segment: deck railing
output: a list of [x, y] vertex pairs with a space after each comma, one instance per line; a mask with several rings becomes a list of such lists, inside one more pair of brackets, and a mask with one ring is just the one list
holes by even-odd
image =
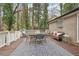
[[11, 42], [15, 41], [20, 38], [21, 34], [21, 32], [19, 31], [9, 31], [7, 32], [0, 32], [0, 47], [2, 47], [6, 45], [10, 45], [11, 43]]

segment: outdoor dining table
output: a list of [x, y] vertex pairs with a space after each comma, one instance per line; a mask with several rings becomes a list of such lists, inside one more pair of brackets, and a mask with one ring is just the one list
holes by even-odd
[[31, 37], [42, 36], [40, 35], [49, 36], [48, 34], [31, 34], [29, 36]]
[[41, 34], [31, 34], [29, 35], [31, 39], [40, 40], [38, 41], [42, 40], [45, 40], [47, 36], [50, 36], [47, 34], [43, 34], [39, 33]]

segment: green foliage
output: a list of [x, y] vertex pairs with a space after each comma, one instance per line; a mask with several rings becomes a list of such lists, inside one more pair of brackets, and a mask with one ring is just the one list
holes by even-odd
[[[14, 10], [13, 12], [13, 6], [15, 6], [11, 3], [5, 3], [7, 4], [3, 4], [4, 15], [3, 19], [3, 23], [6, 25], [7, 29], [7, 30], [11, 30], [13, 28], [15, 21], [14, 17], [15, 19], [14, 14], [18, 15], [17, 16], [17, 20], [16, 23], [18, 31], [21, 27], [21, 29], [30, 29], [31, 25], [30, 27], [30, 20], [29, 16], [30, 18], [28, 11], [29, 11], [28, 6], [28, 4], [22, 4], [23, 9], [20, 15], [20, 12], [16, 13], [16, 9], [18, 8], [19, 4], [18, 4]], [[33, 13], [32, 18], [32, 27], [35, 27], [33, 25], [37, 26], [35, 25], [37, 25], [38, 30], [39, 29], [43, 28], [41, 29], [45, 29], [48, 28], [48, 4], [47, 3], [43, 4], [38, 3], [34, 3], [33, 5], [32, 12]], [[20, 20], [19, 21], [19, 19], [20, 19]]]
[[[34, 3], [33, 5], [32, 14], [33, 12], [32, 17], [32, 22], [33, 28], [38, 28], [39, 30], [39, 23], [41, 10], [40, 4], [41, 5], [40, 3]], [[37, 27], [36, 25], [37, 23]]]
[[78, 7], [78, 3], [68, 3], [62, 4], [61, 2], [60, 7], [60, 11], [61, 15], [70, 11], [73, 9]]
[[30, 25], [28, 13], [28, 4], [23, 4], [23, 8], [22, 19], [22, 26], [23, 24], [22, 28], [24, 28], [29, 29], [30, 27]]
[[60, 13], [62, 16], [63, 12], [63, 5], [64, 4], [60, 3]]
[[3, 20], [4, 24], [7, 26], [7, 30], [9, 30], [10, 31], [13, 27], [14, 22], [15, 23], [14, 17], [15, 18], [13, 14], [13, 4], [9, 3], [7, 3], [3, 5], [3, 9], [4, 13]]
[[43, 7], [43, 17], [41, 21], [40, 22], [40, 28], [44, 30], [48, 28], [48, 4], [46, 2]]
[[33, 12], [32, 10], [33, 13], [32, 18], [33, 22], [32, 20], [34, 26], [34, 24], [38, 24], [38, 29], [43, 30], [45, 30], [48, 26], [48, 4], [47, 3], [43, 4], [37, 3], [35, 4], [34, 2], [33, 7]]
[[17, 22], [16, 20], [17, 24], [17, 30], [21, 29], [20, 28], [20, 16], [19, 11], [17, 14], [16, 12], [17, 18]]

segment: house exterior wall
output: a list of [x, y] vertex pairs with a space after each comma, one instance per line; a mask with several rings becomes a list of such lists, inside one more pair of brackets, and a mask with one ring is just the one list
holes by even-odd
[[57, 26], [56, 22], [52, 22], [54, 23], [49, 24], [49, 30], [51, 34], [53, 31], [57, 31]]
[[57, 22], [52, 22], [54, 23], [49, 24], [49, 30], [51, 34], [53, 31], [63, 31], [63, 28], [58, 28], [58, 26]]
[[58, 28], [58, 25], [56, 23], [58, 22], [53, 22], [49, 24], [49, 30], [50, 32], [57, 31], [62, 31], [69, 35], [71, 39], [71, 42], [74, 43], [77, 41], [77, 15], [75, 14], [67, 17], [64, 17], [60, 19], [56, 19], [58, 20], [62, 20], [63, 21], [62, 28]]
[[63, 31], [71, 37], [71, 41], [75, 43], [77, 38], [77, 15], [74, 15], [64, 18], [63, 23]]

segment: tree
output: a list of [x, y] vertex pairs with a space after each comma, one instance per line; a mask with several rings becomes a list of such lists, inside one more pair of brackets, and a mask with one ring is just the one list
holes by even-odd
[[3, 13], [2, 15], [3, 11], [3, 3], [1, 3], [0, 6], [0, 31], [4, 30], [2, 28], [2, 19]]
[[32, 29], [34, 29], [34, 4], [32, 4]]
[[41, 23], [39, 23], [41, 16], [40, 18], [41, 12], [41, 5], [42, 4], [38, 3], [36, 5], [37, 8], [36, 9], [37, 13], [36, 11], [36, 15], [35, 18], [36, 16], [36, 21], [38, 25], [37, 24], [38, 27], [36, 28], [40, 29], [39, 24]]
[[13, 11], [13, 14], [15, 14], [18, 7], [19, 7], [19, 3], [18, 2]]
[[24, 24], [23, 26], [24, 28], [29, 29], [30, 27], [30, 22], [29, 24], [30, 19], [29, 21], [28, 9], [28, 4], [24, 4], [22, 5], [23, 7], [23, 15], [22, 13], [23, 17], [22, 15]]
[[7, 30], [11, 31], [12, 27], [13, 29], [13, 23], [14, 25], [15, 21], [13, 13], [13, 4], [9, 3], [5, 3], [3, 6], [4, 16], [3, 17], [3, 21], [6, 26], [7, 26]]
[[35, 28], [39, 29], [39, 23], [41, 10], [40, 4], [41, 5], [40, 3], [34, 3], [32, 9], [32, 20], [33, 30]]
[[77, 8], [78, 6], [78, 4], [76, 3], [67, 3], [63, 4], [63, 12], [62, 10], [63, 14], [68, 12], [72, 10], [73, 9]]
[[20, 13], [19, 12], [15, 13], [17, 14], [17, 21], [16, 19], [17, 26], [17, 30], [21, 29], [20, 28], [20, 21], [19, 23], [20, 17]]
[[46, 30], [44, 29], [48, 28], [48, 4], [47, 3], [43, 4], [38, 3], [34, 3], [32, 9], [32, 19], [33, 29], [36, 28], [40, 30]]
[[50, 3], [49, 6], [48, 10], [49, 14], [48, 12], [49, 15], [48, 16], [51, 21], [52, 17], [53, 19], [59, 16], [60, 16], [60, 11], [59, 6], [61, 6], [57, 3]]
[[46, 2], [43, 6], [43, 16], [41, 21], [40, 22], [40, 26], [42, 30], [43, 28], [44, 32], [46, 28], [47, 30], [48, 26], [48, 4]]
[[60, 14], [63, 15], [63, 5], [64, 4], [60, 3]]

